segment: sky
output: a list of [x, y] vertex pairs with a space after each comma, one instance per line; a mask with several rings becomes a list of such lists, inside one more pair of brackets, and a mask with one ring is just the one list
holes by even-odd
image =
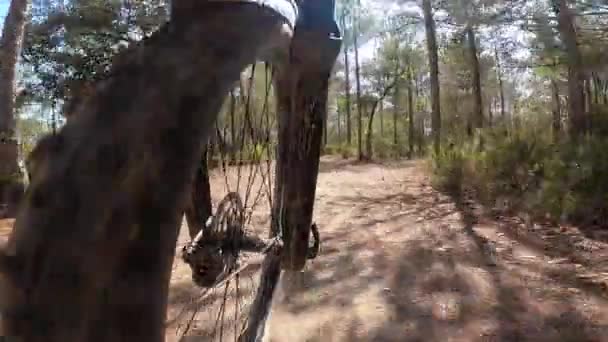
[[[2, 29], [4, 22], [8, 9], [11, 0], [0, 0], [0, 30]], [[362, 52], [361, 54], [363, 59], [371, 58], [373, 55], [374, 45], [369, 43], [362, 48]], [[397, 10], [399, 6], [395, 5], [396, 7], [389, 9], [392, 11]], [[380, 11], [382, 8], [374, 8], [374, 10]], [[368, 3], [369, 1], [363, 1]], [[386, 8], [382, 9], [386, 10]], [[1, 32], [0, 35], [1, 37]]]
[[[364, 7], [369, 9], [375, 14], [379, 16], [385, 16], [399, 12], [405, 11], [412, 12], [410, 11], [419, 12], [419, 10], [416, 6], [408, 5], [402, 5], [403, 1], [387, 0], [363, 0]], [[373, 58], [378, 45], [377, 39], [372, 39], [364, 44], [360, 49], [360, 57], [363, 62]], [[0, 0], [0, 30], [1, 30], [11, 0]], [[517, 33], [511, 33], [511, 35], [517, 36]], [[519, 51], [521, 53], [527, 51]], [[524, 57], [523, 55], [517, 57]]]
[[7, 12], [10, 1], [11, 0], [0, 0], [0, 30], [3, 26], [4, 20]]

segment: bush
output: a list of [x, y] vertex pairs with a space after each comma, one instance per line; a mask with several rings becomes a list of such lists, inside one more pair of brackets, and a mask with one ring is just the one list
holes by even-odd
[[329, 144], [325, 146], [322, 152], [325, 155], [340, 155], [342, 158], [347, 159], [352, 157], [356, 155], [356, 152], [354, 148], [346, 143], [342, 143], [344, 144]]
[[339, 146], [327, 144], [322, 150], [322, 155], [334, 155], [338, 154], [338, 147]]
[[537, 217], [546, 217], [555, 220], [568, 219], [572, 221], [586, 223], [591, 219], [594, 223], [605, 222], [608, 218], [608, 172], [608, 161], [605, 157], [605, 152], [608, 148], [608, 138], [596, 136], [587, 138], [577, 144], [565, 139], [557, 143], [552, 142], [550, 135], [532, 131], [525, 131], [509, 135], [497, 130], [489, 130], [483, 133], [485, 148], [481, 151], [470, 144], [463, 144], [456, 146], [444, 146], [440, 155], [433, 155], [432, 162], [435, 184], [453, 193], [458, 192], [464, 186], [474, 189], [478, 200], [488, 206], [494, 205], [498, 199], [509, 198], [510, 209], [526, 212]]
[[434, 176], [434, 185], [452, 194], [457, 195], [460, 193], [463, 182], [463, 175], [465, 168], [465, 160], [468, 154], [466, 152], [466, 147], [456, 149], [449, 146], [444, 146], [439, 154], [432, 153], [432, 165]]
[[380, 159], [397, 158], [400, 154], [396, 147], [390, 139], [386, 137], [378, 136], [373, 142], [373, 147], [374, 157]]
[[354, 147], [350, 146], [350, 145], [345, 143], [345, 144], [340, 145], [339, 148], [338, 152], [340, 156], [344, 159], [352, 158], [353, 156], [357, 155], [357, 152]]

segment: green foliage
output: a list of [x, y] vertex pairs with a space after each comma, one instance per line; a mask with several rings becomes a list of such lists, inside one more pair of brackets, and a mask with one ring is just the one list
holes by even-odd
[[268, 144], [258, 143], [252, 145], [248, 145], [245, 154], [246, 158], [252, 161], [259, 161], [267, 159], [268, 153], [274, 151], [273, 147]]
[[603, 136], [608, 136], [608, 106], [596, 105], [592, 107], [592, 111], [589, 114], [589, 119], [591, 124], [590, 127], [590, 133], [594, 135]]
[[499, 200], [508, 198], [509, 209], [527, 212], [535, 216], [559, 220], [566, 218], [577, 222], [591, 220], [595, 222], [608, 218], [608, 180], [605, 176], [608, 172], [608, 161], [605, 157], [605, 152], [608, 147], [608, 138], [598, 136], [590, 137], [578, 143], [566, 140], [554, 143], [549, 134], [539, 134], [531, 129], [524, 129], [507, 135], [503, 129], [485, 130], [484, 135], [486, 146], [483, 152], [469, 144], [445, 147], [440, 155], [434, 155], [432, 161], [435, 184], [455, 194], [459, 194], [463, 187], [474, 189], [478, 200], [487, 206], [492, 206]]
[[355, 156], [357, 152], [355, 147], [351, 146], [346, 143], [341, 143], [343, 144], [329, 144], [325, 146], [323, 153], [326, 155], [339, 155], [343, 158], [346, 159], [351, 158]]
[[17, 124], [17, 128], [20, 136], [21, 152], [21, 156], [27, 157], [32, 150], [39, 139], [44, 135], [48, 133], [48, 129], [47, 125], [43, 122], [37, 119], [33, 118], [24, 118], [18, 120]]
[[405, 155], [405, 151], [406, 145], [404, 144], [395, 145], [392, 139], [392, 135], [387, 135], [383, 136], [379, 135], [374, 138], [373, 144], [374, 156], [375, 159], [393, 159], [398, 158]]
[[465, 161], [467, 154], [467, 145], [460, 148], [454, 148], [451, 146], [443, 146], [441, 149], [439, 155], [433, 152], [431, 161], [433, 174], [434, 175], [433, 182], [435, 186], [443, 190], [456, 195], [460, 193], [463, 181], [463, 175], [465, 167]]
[[35, 4], [33, 17], [28, 27], [24, 43], [23, 56], [27, 65], [35, 74], [24, 79], [27, 97], [31, 100], [39, 101], [45, 99], [66, 100], [78, 93], [78, 89], [85, 84], [104, 78], [112, 63], [113, 57], [133, 42], [151, 34], [167, 19], [166, 4], [164, 0], [137, 1], [124, 3], [113, 0], [82, 0], [71, 2], [61, 10], [52, 7], [50, 3]]

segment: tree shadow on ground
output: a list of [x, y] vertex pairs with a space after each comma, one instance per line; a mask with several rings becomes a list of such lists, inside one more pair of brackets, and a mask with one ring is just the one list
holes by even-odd
[[592, 239], [608, 244], [608, 222], [605, 222], [600, 225], [583, 225], [579, 227], [579, 231], [587, 238]]
[[[354, 210], [348, 222], [344, 222], [345, 227], [327, 235], [323, 234], [323, 222], [319, 226], [322, 234], [321, 251], [319, 256], [302, 275], [301, 286], [289, 295], [296, 296], [304, 294], [302, 299], [286, 303], [285, 308], [292, 313], [298, 313], [324, 306], [346, 306], [356, 296], [366, 291], [373, 285], [384, 280], [389, 266], [388, 256], [381, 241], [375, 235], [380, 227], [385, 231], [385, 235], [400, 234], [410, 229], [409, 224], [414, 224], [408, 218], [415, 218], [421, 220], [439, 220], [446, 216], [454, 214], [453, 205], [451, 210], [445, 210], [445, 206], [450, 204], [449, 199], [431, 191], [424, 191], [414, 194], [391, 188], [388, 194], [384, 193], [380, 195], [364, 194], [353, 196], [335, 196], [320, 207], [347, 208]], [[349, 229], [356, 226], [357, 231]], [[332, 290], [339, 287], [339, 291]]]
[[[425, 192], [414, 195], [406, 192], [402, 193], [394, 193], [379, 197], [369, 196], [363, 194], [356, 196], [338, 196], [327, 204], [332, 205], [338, 205], [349, 206], [355, 208], [355, 213], [354, 218], [365, 219], [366, 217], [368, 222], [363, 227], [397, 221], [405, 217], [412, 217], [419, 221], [439, 220], [445, 217], [456, 214], [451, 200], [431, 192]], [[370, 219], [370, 214], [377, 214], [377, 213], [389, 212], [384, 214], [379, 218]]]
[[[314, 328], [320, 332], [305, 341], [468, 341], [603, 341], [608, 334], [608, 316], [597, 313], [608, 306], [598, 294], [581, 283], [552, 277], [554, 270], [535, 263], [518, 260], [481, 229], [480, 225], [489, 224], [479, 217], [478, 211], [433, 190], [416, 179], [411, 179], [404, 187], [355, 195], [332, 197], [329, 205], [353, 209], [351, 224], [357, 231], [346, 228], [323, 238], [332, 248], [325, 249], [308, 274], [307, 285], [299, 294], [303, 298], [288, 304], [288, 310], [299, 315], [294, 317], [301, 332], [306, 315], [331, 306], [344, 313]], [[361, 313], [360, 303], [374, 297], [379, 283], [381, 307], [376, 310], [371, 304], [372, 316], [383, 318], [369, 320], [369, 313]], [[516, 238], [504, 235], [504, 239], [523, 245]], [[542, 244], [536, 251], [544, 257], [545, 248]], [[595, 305], [594, 311], [586, 306], [586, 299]], [[401, 235], [409, 230], [415, 230], [423, 233]], [[496, 222], [492, 222], [495, 231], [502, 229]], [[276, 339], [272, 341], [285, 341], [290, 339]], [[575, 297], [569, 291], [579, 293]]]
[[[439, 225], [428, 231], [423, 239], [410, 241], [399, 249], [404, 252], [396, 258], [397, 263], [384, 269], [388, 277], [388, 289], [383, 293], [390, 310], [386, 320], [376, 329], [361, 329], [362, 323], [357, 317], [350, 323], [345, 341], [439, 341], [443, 340], [472, 341], [602, 341], [603, 336], [608, 336], [608, 326], [605, 321], [592, 318], [577, 299], [564, 295], [564, 289], [574, 288], [584, 296], [600, 296], [598, 292], [581, 282], [563, 278], [567, 272], [558, 277], [544, 269], [532, 269], [530, 265], [502, 265], [502, 255], [497, 256], [496, 243], [478, 232], [475, 227], [480, 221], [476, 208], [466, 203], [454, 201], [451, 208], [447, 205], [450, 201], [438, 200], [437, 196], [427, 193], [416, 196], [406, 194], [392, 195], [381, 198], [341, 198], [337, 201], [351, 202], [355, 205], [392, 205], [400, 200], [408, 206], [408, 215], [398, 214], [375, 223], [383, 224], [411, 215], [423, 217], [434, 224], [447, 217], [460, 217], [460, 227], [455, 229], [449, 225]], [[522, 278], [531, 274], [536, 275], [531, 283], [522, 282]], [[546, 251], [546, 245], [538, 245], [535, 250], [542, 254]], [[552, 281], [555, 285], [544, 287]], [[513, 240], [520, 243], [515, 234]]]
[[[481, 250], [460, 251], [442, 247], [436, 237], [431, 236], [423, 240], [410, 242], [403, 248], [405, 252], [398, 258], [399, 262], [394, 272], [390, 272], [389, 291], [385, 292], [385, 299], [391, 309], [390, 318], [378, 328], [367, 332], [361, 332], [356, 321], [352, 323], [348, 341], [439, 341], [443, 340], [470, 341], [600, 341], [608, 331], [608, 327], [590, 319], [566, 297], [552, 304], [553, 311], [541, 301], [532, 298], [529, 292], [535, 290], [522, 286], [516, 279], [518, 275], [508, 275], [509, 271], [499, 266], [491, 266]], [[450, 238], [449, 233], [442, 238]]]
[[[297, 314], [320, 307], [346, 307], [352, 304], [352, 299], [357, 295], [367, 290], [370, 285], [381, 280], [381, 275], [386, 266], [382, 252], [376, 253], [362, 260], [356, 255], [365, 248], [364, 244], [357, 243], [347, 246], [347, 253], [344, 253], [344, 249], [338, 252], [331, 250], [322, 252], [319, 257], [326, 260], [312, 263], [305, 271], [301, 272], [299, 284], [289, 289], [289, 293], [285, 293], [281, 304], [282, 308], [293, 314]], [[365, 263], [373, 263], [375, 272], [364, 273]]]
[[[534, 229], [526, 229], [526, 225], [520, 217], [514, 217], [498, 216], [499, 219], [489, 218], [479, 204], [464, 201], [455, 193], [453, 197], [457, 208], [462, 214], [465, 231], [482, 249], [488, 240], [476, 233], [472, 227], [480, 221], [485, 221], [496, 227], [505, 238], [525, 247], [548, 259], [559, 260], [558, 266], [566, 263], [566, 267], [554, 267], [550, 269], [537, 270], [558, 283], [581, 289], [600, 297], [608, 298], [608, 276], [597, 273], [608, 271], [608, 244], [593, 242], [590, 247], [580, 230], [574, 227], [565, 228], [549, 224], [533, 224]], [[578, 266], [574, 269], [568, 265]]]
[[[546, 292], [559, 299], [548, 305], [531, 293], [542, 288], [547, 281], [556, 281], [560, 287], [574, 288], [585, 295], [600, 296], [602, 293], [573, 277], [571, 273], [557, 272], [558, 276], [543, 269], [527, 270], [539, 275], [540, 281], [523, 287], [516, 271], [496, 263], [495, 246], [485, 237], [477, 233], [473, 226], [479, 222], [473, 206], [456, 200], [456, 209], [460, 212], [466, 236], [476, 247], [471, 250], [438, 247], [441, 241], [456, 241], [454, 232], [429, 232], [427, 239], [409, 245], [399, 258], [400, 262], [391, 283], [391, 292], [385, 297], [394, 310], [391, 320], [371, 333], [361, 334], [353, 328], [348, 339], [354, 341], [434, 341], [449, 338], [465, 341], [485, 341], [489, 340], [508, 341], [600, 341], [608, 332], [608, 325], [591, 319], [588, 313], [581, 311], [580, 305], [554, 287]], [[429, 299], [444, 293], [456, 294], [460, 309], [450, 318], [438, 316], [435, 308], [438, 304]], [[470, 269], [486, 275], [485, 280], [475, 282]], [[546, 246], [535, 245], [524, 240], [524, 245], [533, 247], [540, 253], [546, 252]], [[471, 301], [471, 296], [485, 298], [480, 302]], [[521, 243], [516, 235], [510, 235], [517, 243]], [[526, 270], [531, 265], [521, 265]], [[443, 307], [450, 308], [445, 302]]]

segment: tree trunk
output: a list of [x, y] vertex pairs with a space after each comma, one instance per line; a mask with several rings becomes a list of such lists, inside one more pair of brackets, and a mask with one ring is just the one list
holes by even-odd
[[372, 109], [369, 115], [368, 125], [367, 129], [366, 146], [366, 154], [365, 158], [368, 160], [372, 160], [373, 158], [373, 123], [374, 117], [376, 113], [379, 101], [382, 101], [382, 97], [380, 100], [375, 102], [372, 107]]
[[433, 16], [431, 0], [423, 0], [423, 10], [427, 42], [427, 47], [429, 59], [431, 90], [432, 112], [432, 126], [434, 150], [437, 155], [440, 151], [441, 137], [441, 122], [440, 99], [439, 71], [438, 60], [438, 51], [436, 37], [435, 22]]
[[328, 115], [326, 114], [324, 118], [323, 129], [323, 139], [322, 150], [324, 150], [327, 145], [328, 141]]
[[[14, 118], [16, 75], [16, 67], [19, 56], [21, 52], [26, 18], [27, 4], [27, 0], [12, 0], [10, 4], [4, 24], [0, 41], [0, 137], [2, 141], [14, 139], [15, 131], [15, 116]], [[16, 159], [13, 161], [7, 161], [7, 163], [16, 164]], [[7, 165], [3, 162], [2, 165]]]
[[364, 158], [366, 160], [372, 160], [373, 158], [373, 126], [372, 124], [373, 120], [373, 116], [370, 115], [370, 117], [368, 121], [368, 128], [366, 136], [366, 150]]
[[[351, 104], [350, 81], [350, 71], [348, 51], [348, 46], [345, 44], [343, 47], [344, 56], [345, 74], [345, 103], [346, 109], [346, 130], [347, 142], [349, 146], [352, 142], [352, 132], [351, 109]], [[342, 17], [342, 25], [345, 30], [346, 28], [346, 14], [344, 13]], [[343, 33], [346, 34], [346, 32]]]
[[203, 149], [202, 156], [200, 163], [196, 168], [191, 187], [189, 198], [185, 212], [186, 222], [187, 220], [189, 235], [192, 240], [198, 233], [198, 232], [205, 228], [205, 225], [208, 219], [212, 214], [212, 204], [209, 177], [206, 145]]
[[400, 85], [398, 81], [394, 88], [393, 97], [393, 141], [395, 148], [398, 148], [398, 123], [399, 109], [400, 101], [399, 103], [400, 89]]
[[409, 159], [413, 158], [414, 150], [414, 106], [413, 101], [412, 78], [412, 70], [411, 65], [408, 65], [407, 85], [408, 101], [408, 119], [409, 123], [408, 128], [408, 142], [409, 146], [408, 157]]
[[554, 137], [558, 137], [561, 131], [561, 105], [560, 100], [559, 87], [556, 80], [552, 77], [551, 82], [552, 95], [553, 105], [553, 117], [552, 124]]
[[[17, 206], [23, 194], [22, 176], [18, 163], [18, 143], [16, 139], [15, 98], [16, 76], [16, 67], [23, 40], [28, 0], [11, 0], [0, 40], [0, 217], [5, 216], [13, 217], [16, 213]], [[5, 211], [1, 208], [3, 204], [7, 206]]]
[[380, 133], [383, 138], [384, 135], [384, 106], [383, 102], [380, 102], [379, 114], [380, 126]]
[[357, 111], [358, 133], [358, 159], [363, 160], [364, 158], [362, 146], [362, 137], [363, 133], [362, 129], [363, 124], [362, 119], [362, 107], [361, 94], [360, 73], [359, 52], [358, 45], [359, 23], [359, 15], [357, 10], [357, 14], [355, 16], [355, 21], [353, 26], [354, 30], [353, 37], [355, 57], [356, 96], [357, 104]]
[[342, 122], [342, 116], [339, 108], [338, 107], [337, 114], [337, 135], [338, 141], [341, 145], [342, 139], [342, 125], [341, 120]]
[[418, 154], [420, 155], [424, 155], [425, 134], [424, 129], [424, 121], [425, 121], [424, 117], [418, 119], [418, 133], [417, 135], [418, 137], [417, 141], [418, 145]]
[[587, 78], [584, 80], [585, 88], [584, 87], [585, 91], [584, 90], [585, 98], [585, 115], [588, 120], [592, 109], [592, 97], [591, 82], [591, 78]]
[[480, 68], [478, 55], [475, 34], [473, 27], [469, 25], [466, 29], [467, 37], [469, 48], [470, 59], [472, 78], [473, 101], [474, 105], [473, 112], [473, 119], [474, 127], [478, 130], [483, 127], [483, 121], [484, 117], [483, 112], [482, 94], [481, 81]]
[[568, 98], [569, 108], [570, 130], [572, 137], [576, 138], [585, 133], [587, 129], [586, 124], [584, 96], [584, 77], [582, 69], [582, 60], [580, 50], [577, 43], [576, 30], [574, 19], [574, 15], [568, 4], [568, 0], [553, 0], [553, 6], [557, 16], [560, 36], [565, 46], [568, 66]]
[[494, 118], [492, 117], [494, 116], [493, 109], [493, 103], [494, 99], [493, 98], [489, 100], [488, 101], [488, 127], [492, 127], [493, 125]]
[[500, 103], [500, 108], [501, 120], [505, 120], [506, 111], [505, 108], [505, 103], [504, 88], [502, 70], [501, 63], [498, 52], [497, 48], [495, 46], [495, 54], [496, 64], [498, 83], [499, 87]]
[[[466, 116], [466, 133], [468, 138], [473, 138], [474, 134], [474, 123], [473, 125], [474, 119], [473, 117], [475, 112], [474, 110], [472, 111], [467, 111]], [[474, 91], [471, 89], [468, 88], [464, 89], [465, 93], [464, 99], [465, 97], [465, 99], [469, 97], [469, 91], [471, 92], [471, 96], [472, 98]]]
[[187, 195], [196, 163], [200, 161], [201, 143], [206, 141], [225, 96], [243, 68], [275, 45], [264, 45], [271, 41], [285, 40], [285, 19], [268, 5], [198, 2], [179, 7], [183, 2], [173, 1], [171, 24], [117, 58], [110, 75], [98, 85], [96, 92], [71, 122], [64, 126], [56, 136], [51, 136], [43, 166], [33, 178], [5, 252], [0, 255], [2, 290], [0, 295], [3, 306], [2, 331], [4, 335], [21, 337], [23, 341], [75, 342], [80, 341], [163, 341], [169, 282], [179, 226], [186, 204]]

